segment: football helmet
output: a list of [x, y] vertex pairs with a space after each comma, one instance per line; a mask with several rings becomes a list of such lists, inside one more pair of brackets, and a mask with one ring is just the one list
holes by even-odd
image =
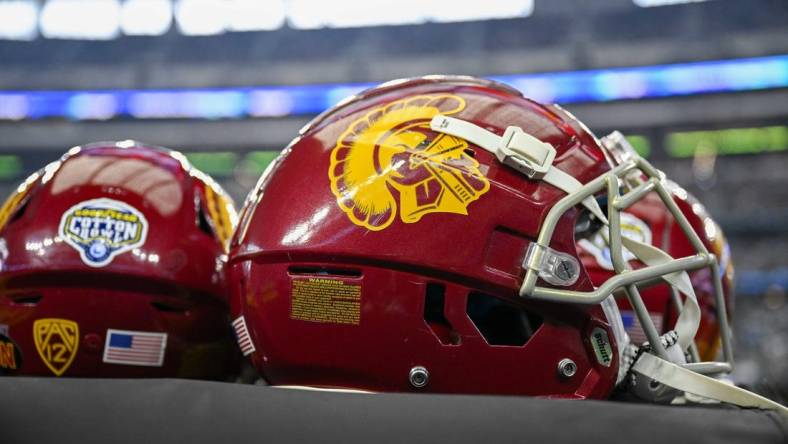
[[[700, 241], [662, 183], [662, 174], [639, 156], [614, 164], [610, 153], [583, 124], [559, 106], [538, 104], [503, 84], [466, 77], [434, 76], [390, 82], [348, 99], [309, 122], [264, 173], [247, 198], [230, 249], [231, 313], [242, 351], [270, 384], [380, 391], [516, 394], [569, 398], [607, 398], [628, 371], [639, 373], [655, 386], [678, 383], [665, 374], [690, 374], [693, 384], [680, 387], [710, 394], [697, 386], [720, 383], [700, 374], [729, 371], [730, 362], [685, 363], [684, 354], [695, 336], [700, 313], [686, 270], [709, 268], [719, 277], [717, 260]], [[655, 247], [621, 236], [620, 212], [655, 190], [692, 244], [692, 253], [677, 260]], [[595, 287], [576, 253], [575, 229], [584, 219], [594, 219], [608, 228], [615, 274]], [[682, 293], [683, 305], [670, 335], [660, 337], [648, 315], [637, 286], [663, 278]], [[625, 291], [652, 343], [630, 356], [613, 292]], [[623, 246], [635, 254], [644, 266], [633, 270], [622, 258]], [[634, 173], [645, 177], [637, 183], [630, 179]]]
[[[661, 202], [655, 193], [651, 193], [621, 213], [621, 227], [623, 235], [647, 244], [651, 244], [675, 257], [682, 257], [692, 254], [692, 245], [671, 214]], [[666, 179], [664, 183], [678, 206], [707, 249], [719, 259], [723, 294], [729, 319], [733, 310], [734, 288], [733, 284], [734, 272], [729, 246], [721, 229], [698, 200], [682, 188]], [[709, 270], [704, 268], [689, 273], [702, 312], [694, 343], [690, 348], [692, 359], [708, 361], [717, 358], [721, 350], [720, 323], [723, 317], [718, 314], [713, 280]], [[613, 275], [613, 266], [604, 228], [597, 231], [587, 230], [576, 233], [580, 258], [593, 283], [600, 285]], [[653, 286], [641, 290], [642, 297], [658, 332], [663, 335], [675, 323], [681, 302], [671, 286], [662, 281]], [[628, 301], [622, 296], [617, 299], [625, 328], [632, 342], [639, 345], [647, 341], [642, 327]], [[624, 258], [628, 261], [637, 260], [631, 252], [624, 250]], [[589, 227], [600, 228], [589, 223]]]
[[3, 360], [5, 372], [25, 375], [99, 377], [167, 377], [226, 378], [240, 361], [229, 324], [225, 274], [226, 248], [237, 218], [231, 198], [210, 177], [192, 167], [181, 153], [125, 140], [76, 147], [23, 182], [0, 209], [0, 327], [21, 359]]

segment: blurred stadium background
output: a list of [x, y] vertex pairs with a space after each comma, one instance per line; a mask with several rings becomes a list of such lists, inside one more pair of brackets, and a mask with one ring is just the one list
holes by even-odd
[[737, 271], [736, 333], [738, 366], [735, 379], [783, 399], [788, 391], [788, 121], [788, 3], [784, 0], [501, 0], [469, 1], [365, 0], [0, 0], [0, 193], [6, 194], [29, 174], [76, 145], [99, 140], [136, 139], [185, 151], [195, 165], [217, 178], [240, 203], [266, 165], [313, 115], [366, 86], [395, 78], [446, 73], [491, 77], [512, 84], [534, 98], [563, 104], [600, 135], [615, 129], [623, 131], [640, 151], [704, 202], [729, 236]]

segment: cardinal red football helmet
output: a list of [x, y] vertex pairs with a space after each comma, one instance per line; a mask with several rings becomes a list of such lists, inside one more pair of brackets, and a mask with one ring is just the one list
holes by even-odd
[[60, 159], [31, 176], [10, 196], [0, 211], [0, 327], [17, 355], [1, 362], [5, 371], [23, 375], [103, 377], [176, 377], [224, 378], [237, 362], [228, 318], [225, 281], [226, 246], [237, 218], [230, 198], [212, 179], [189, 165], [181, 153], [128, 141], [92, 144], [72, 149]]
[[[674, 257], [682, 257], [692, 253], [692, 245], [670, 212], [666, 210], [656, 194], [651, 193], [621, 214], [623, 235], [653, 245], [667, 252]], [[730, 256], [730, 250], [721, 228], [713, 220], [700, 202], [693, 196], [676, 184], [670, 184], [669, 188], [678, 206], [708, 250], [719, 258], [725, 304], [729, 318], [733, 307], [733, 266]], [[689, 273], [702, 313], [699, 327], [695, 340], [695, 359], [711, 360], [716, 358], [721, 346], [720, 323], [713, 280], [709, 269], [700, 269]], [[590, 233], [578, 240], [578, 250], [583, 264], [594, 284], [601, 284], [614, 274], [609, 247], [605, 239], [604, 229]], [[678, 304], [671, 287], [663, 282], [641, 291], [645, 304], [659, 332], [664, 334], [676, 321]], [[618, 297], [618, 302], [626, 330], [634, 344], [641, 344], [647, 340], [635, 313], [625, 297]], [[627, 260], [637, 260], [631, 252], [624, 252]]]
[[[660, 174], [642, 158], [612, 166], [602, 145], [579, 121], [558, 106], [538, 104], [503, 84], [470, 78], [436, 76], [388, 83], [349, 99], [313, 120], [268, 168], [245, 203], [230, 252], [231, 309], [241, 349], [270, 384], [385, 391], [521, 394], [573, 398], [607, 398], [620, 378], [621, 319], [611, 294], [623, 288], [638, 301], [637, 283], [664, 278], [688, 293], [684, 270], [711, 266], [717, 262], [698, 242], [689, 257], [674, 260], [652, 246], [626, 244], [649, 264], [633, 271], [616, 259], [617, 274], [596, 288], [579, 260], [575, 245], [575, 227], [590, 216], [607, 224], [620, 253], [619, 205], [624, 209], [643, 196], [642, 189], [621, 187], [625, 175], [638, 170], [652, 179]], [[674, 334], [683, 349], [693, 339], [698, 312], [689, 294]], [[673, 360], [669, 344], [662, 344], [652, 329], [654, 355]], [[610, 199], [606, 214], [594, 197], [606, 191]], [[663, 189], [661, 182], [655, 179], [649, 189]], [[728, 368], [709, 364], [696, 370]]]

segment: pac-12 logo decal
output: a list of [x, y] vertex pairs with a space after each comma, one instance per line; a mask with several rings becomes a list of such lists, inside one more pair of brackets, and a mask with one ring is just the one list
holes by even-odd
[[101, 198], [81, 202], [67, 210], [61, 217], [59, 232], [63, 239], [78, 251], [84, 263], [93, 267], [103, 267], [110, 263], [114, 257], [144, 244], [148, 230], [148, 223], [143, 214], [135, 208], [123, 202], [106, 198]]
[[489, 182], [480, 171], [478, 162], [466, 152], [468, 144], [464, 139], [431, 131], [430, 120], [437, 114], [451, 115], [465, 108], [465, 101], [459, 96], [447, 94], [417, 96], [397, 101], [372, 110], [351, 124], [339, 138], [331, 153], [329, 176], [332, 191], [340, 207], [354, 224], [376, 231], [383, 230], [393, 222], [398, 212], [402, 223], [416, 223], [426, 214], [438, 212], [467, 215], [469, 204], [478, 199], [489, 190]]
[[[612, 262], [610, 249], [606, 239], [602, 233], [606, 234], [607, 227], [603, 227], [600, 231], [587, 239], [581, 239], [578, 243], [583, 249], [594, 256], [597, 262], [603, 269], [610, 270], [614, 269]], [[647, 223], [632, 214], [625, 212], [620, 212], [620, 218], [621, 232], [623, 236], [628, 238], [648, 245], [652, 245], [652, 232]], [[625, 248], [622, 248], [624, 261], [630, 261], [636, 259], [635, 255]]]
[[35, 345], [40, 357], [50, 370], [57, 376], [62, 375], [69, 367], [73, 361], [76, 355], [79, 343], [79, 328], [77, 323], [71, 320], [50, 318], [36, 320], [33, 325], [33, 333]]

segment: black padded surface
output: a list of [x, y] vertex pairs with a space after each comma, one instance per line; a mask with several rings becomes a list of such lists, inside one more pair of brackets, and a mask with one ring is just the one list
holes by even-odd
[[239, 443], [318, 442], [364, 443], [409, 442], [486, 443], [490, 442], [621, 443], [637, 444], [714, 443], [787, 443], [786, 425], [775, 414], [735, 409], [696, 407], [671, 407], [617, 402], [552, 400], [520, 397], [452, 396], [393, 394], [367, 395], [293, 390], [235, 384], [167, 379], [147, 380], [58, 379], [51, 378], [0, 378], [0, 443], [19, 443], [123, 442], [148, 444], [190, 442]]

